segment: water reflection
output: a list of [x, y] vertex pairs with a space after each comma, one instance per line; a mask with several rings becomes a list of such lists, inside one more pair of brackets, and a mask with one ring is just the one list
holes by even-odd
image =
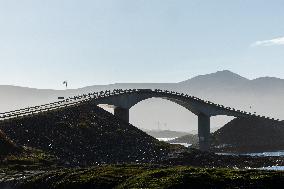
[[258, 168], [261, 170], [271, 170], [284, 171], [284, 166], [270, 166], [266, 167]]
[[277, 151], [275, 152], [268, 152], [252, 153], [217, 153], [215, 154], [222, 155], [242, 155], [251, 156], [266, 157], [284, 157], [284, 151]]

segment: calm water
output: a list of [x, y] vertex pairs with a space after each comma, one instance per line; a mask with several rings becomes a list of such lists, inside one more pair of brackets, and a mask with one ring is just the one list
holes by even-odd
[[172, 138], [156, 138], [160, 141], [168, 141], [178, 138], [176, 137]]
[[242, 155], [256, 156], [260, 156], [264, 157], [269, 156], [276, 156], [277, 157], [284, 156], [284, 151], [279, 151], [275, 152], [269, 152], [255, 153], [250, 153], [244, 154]]
[[284, 155], [284, 151], [277, 151], [275, 152], [269, 152], [253, 153], [238, 153], [240, 154], [234, 153], [217, 153], [215, 154], [224, 155], [243, 155], [254, 156], [265, 157], [272, 156], [279, 157], [283, 157]]
[[266, 167], [258, 168], [261, 170], [271, 170], [284, 171], [284, 166], [268, 166], [270, 167]]

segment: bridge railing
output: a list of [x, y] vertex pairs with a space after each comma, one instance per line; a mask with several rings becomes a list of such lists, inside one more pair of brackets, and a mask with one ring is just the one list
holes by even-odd
[[64, 100], [60, 101], [53, 102], [37, 106], [30, 107], [18, 109], [19, 110], [14, 110], [6, 112], [0, 113], [0, 119], [4, 119], [18, 117], [26, 115], [29, 115], [34, 113], [38, 113], [46, 111], [69, 106], [78, 104], [79, 103], [93, 99], [115, 95], [117, 91], [121, 94], [125, 92], [126, 91], [118, 90], [115, 92], [111, 93], [110, 89], [105, 91], [97, 92], [85, 94], [78, 95], [71, 97], [68, 98]]

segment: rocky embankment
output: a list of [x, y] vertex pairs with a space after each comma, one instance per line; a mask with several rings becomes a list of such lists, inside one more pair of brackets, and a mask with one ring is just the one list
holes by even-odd
[[[0, 122], [0, 128], [6, 145], [10, 145], [11, 148], [5, 147], [3, 153], [5, 149], [17, 149], [16, 144], [24, 149], [29, 148], [40, 150], [49, 156], [53, 156], [53, 159], [57, 160], [57, 164], [63, 166], [88, 166], [106, 164], [129, 163], [152, 163], [166, 165], [186, 165], [208, 167], [259, 167], [275, 165], [284, 165], [283, 158], [257, 158], [242, 156], [222, 156], [193, 149], [189, 149], [178, 145], [171, 145], [167, 143], [159, 141], [133, 126], [118, 119], [110, 113], [98, 107], [86, 104], [82, 104], [79, 106], [69, 107], [39, 114]], [[179, 139], [174, 140], [179, 143], [188, 142], [192, 143], [197, 142], [197, 136], [192, 135]], [[25, 152], [26, 156], [30, 157], [41, 158]]]
[[275, 151], [284, 150], [284, 122], [280, 121], [276, 121], [262, 118], [256, 118], [252, 117], [250, 118], [235, 118], [220, 129], [215, 132], [212, 136], [213, 144], [213, 150], [219, 152], [247, 153], [256, 152]]
[[[267, 188], [276, 186], [284, 180], [283, 172], [273, 172], [254, 170], [241, 171], [222, 168], [256, 168], [276, 165], [284, 166], [284, 157], [261, 157], [239, 156], [219, 155], [194, 149], [185, 148], [179, 145], [173, 145], [159, 141], [133, 126], [118, 119], [108, 112], [98, 107], [86, 104], [60, 109], [25, 117], [0, 122], [0, 173], [0, 188], [24, 189], [29, 188], [112, 188], [186, 188], [190, 187], [203, 188], [209, 188], [216, 187], [221, 188], [234, 187]], [[196, 136], [190, 136], [186, 141], [182, 140], [176, 142], [196, 142]]]
[[31, 147], [42, 150], [57, 157], [64, 164], [74, 166], [80, 165], [83, 166], [111, 163], [144, 163], [157, 162], [166, 157], [170, 151], [170, 145], [159, 141], [133, 126], [118, 119], [108, 112], [94, 105], [82, 104], [83, 105], [41, 113], [35, 116], [29, 116], [0, 122], [0, 129], [13, 141], [18, 145]]
[[0, 156], [4, 156], [9, 154], [12, 153], [16, 153], [21, 151], [19, 147], [8, 138], [7, 137], [0, 129]]

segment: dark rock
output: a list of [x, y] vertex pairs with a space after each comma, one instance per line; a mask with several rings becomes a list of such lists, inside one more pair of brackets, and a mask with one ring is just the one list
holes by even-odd
[[241, 153], [248, 152], [254, 152], [275, 151], [284, 150], [284, 123], [279, 121], [262, 118], [249, 117], [251, 118], [236, 118], [214, 133], [212, 137], [215, 151], [230, 152], [237, 152]]
[[20, 148], [15, 145], [15, 143], [13, 143], [0, 129], [0, 156], [4, 156], [11, 153], [15, 153], [20, 151]]

